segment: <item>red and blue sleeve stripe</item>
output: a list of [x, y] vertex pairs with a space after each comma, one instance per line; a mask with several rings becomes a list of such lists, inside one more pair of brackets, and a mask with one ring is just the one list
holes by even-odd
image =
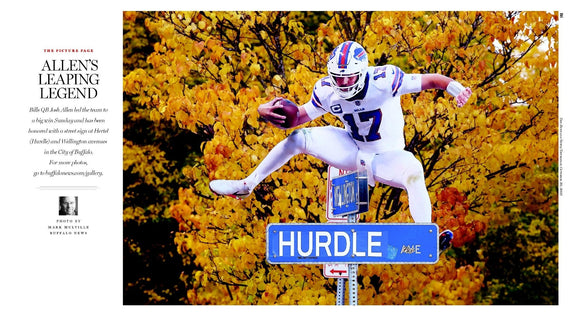
[[392, 96], [394, 97], [398, 91], [402, 84], [403, 79], [404, 75], [400, 68], [396, 67], [395, 72], [395, 73], [392, 85]]
[[316, 92], [313, 92], [312, 97], [312, 102], [316, 107], [321, 108], [322, 108], [322, 104], [319, 98], [316, 94]]

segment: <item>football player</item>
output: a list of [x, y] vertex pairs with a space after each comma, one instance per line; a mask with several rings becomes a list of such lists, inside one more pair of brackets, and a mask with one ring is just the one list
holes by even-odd
[[[293, 156], [302, 153], [312, 155], [337, 168], [345, 170], [366, 170], [369, 184], [374, 186], [375, 181], [407, 190], [410, 212], [414, 221], [418, 223], [430, 223], [432, 220], [430, 199], [426, 188], [422, 164], [409, 152], [404, 150], [405, 142], [403, 131], [404, 127], [404, 119], [400, 101], [401, 95], [418, 92], [428, 89], [442, 89], [454, 96], [458, 107], [465, 105], [472, 92], [459, 83], [446, 76], [438, 74], [407, 74], [394, 65], [369, 66], [367, 54], [363, 47], [356, 42], [348, 41], [337, 46], [330, 55], [327, 65], [328, 76], [318, 80], [314, 87], [310, 101], [299, 107], [299, 116], [295, 127], [315, 119], [327, 112], [339, 117], [345, 128], [330, 126], [297, 129], [283, 141], [276, 145], [249, 176], [240, 180], [215, 180], [210, 182], [210, 189], [217, 194], [231, 196], [241, 199], [249, 196], [254, 188], [266, 177], [289, 161]], [[275, 113], [275, 109], [282, 106], [277, 102], [280, 98], [276, 98], [259, 106], [258, 111], [263, 118], [280, 128], [285, 116]], [[449, 237], [450, 232], [446, 231], [441, 236]]]

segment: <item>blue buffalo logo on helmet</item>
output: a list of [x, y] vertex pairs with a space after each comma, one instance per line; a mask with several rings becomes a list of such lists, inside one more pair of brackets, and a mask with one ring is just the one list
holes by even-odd
[[366, 51], [362, 48], [359, 47], [354, 50], [354, 58], [360, 61], [362, 61], [365, 57], [366, 59]]

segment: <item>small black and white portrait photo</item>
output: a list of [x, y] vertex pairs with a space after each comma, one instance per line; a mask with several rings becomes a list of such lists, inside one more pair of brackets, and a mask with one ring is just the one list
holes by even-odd
[[74, 196], [63, 196], [59, 197], [59, 215], [78, 215], [78, 197]]

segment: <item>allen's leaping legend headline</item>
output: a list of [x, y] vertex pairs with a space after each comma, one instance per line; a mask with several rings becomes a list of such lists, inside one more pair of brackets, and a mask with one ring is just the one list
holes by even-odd
[[99, 83], [99, 75], [98, 71], [99, 67], [97, 59], [51, 59], [44, 62], [39, 74], [40, 96], [41, 99], [93, 99], [97, 97], [98, 90], [95, 88]]

